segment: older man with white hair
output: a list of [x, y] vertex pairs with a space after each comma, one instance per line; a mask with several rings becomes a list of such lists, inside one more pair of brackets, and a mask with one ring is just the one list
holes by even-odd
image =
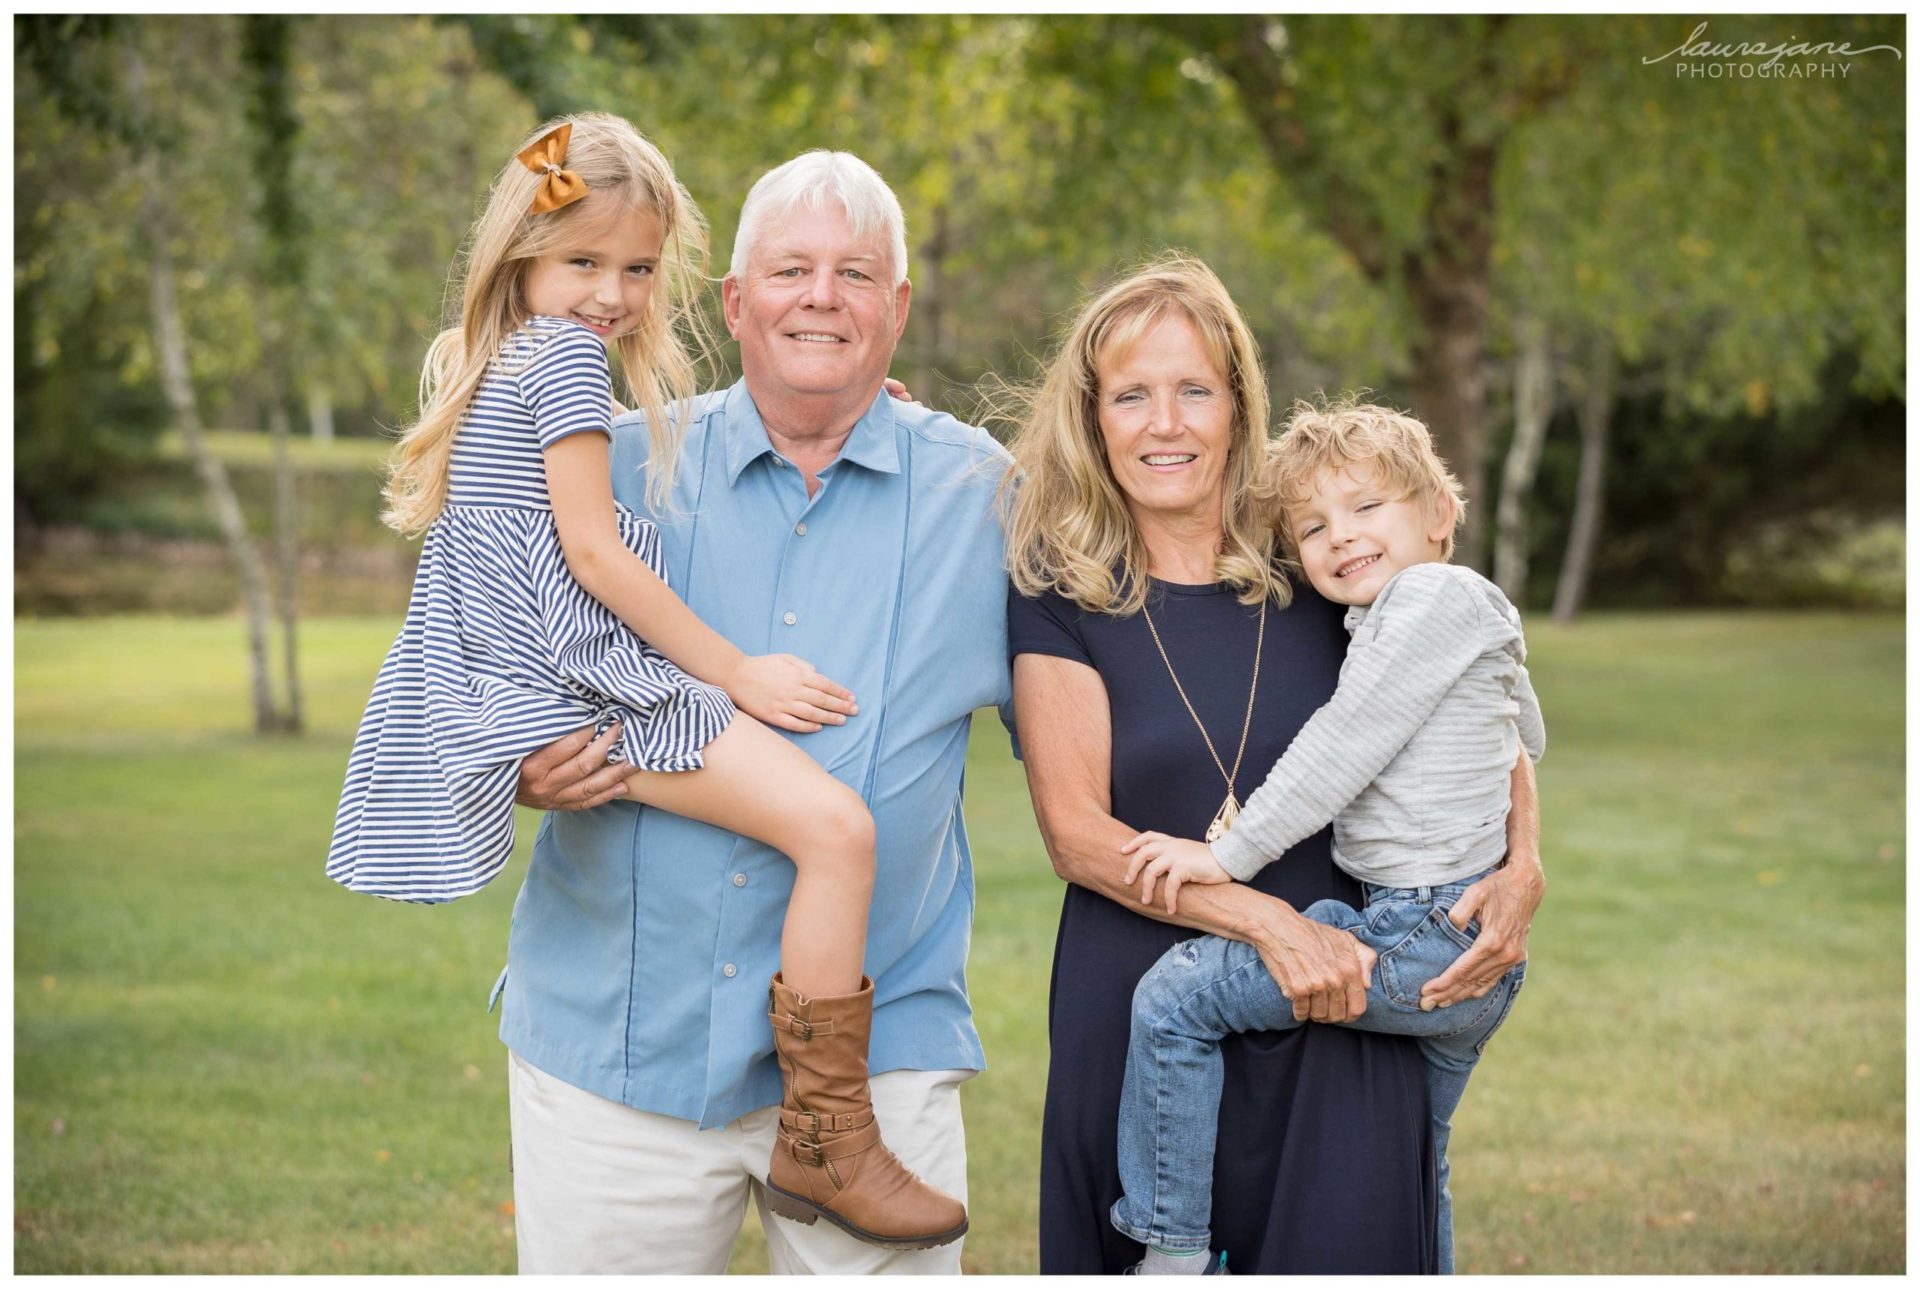
[[[660, 525], [671, 583], [704, 620], [750, 653], [795, 652], [855, 694], [856, 715], [795, 736], [796, 743], [867, 800], [878, 830], [878, 859], [864, 967], [873, 980], [870, 1060], [873, 1113], [887, 1144], [921, 1177], [964, 1201], [967, 1171], [958, 1086], [984, 1065], [963, 976], [974, 902], [972, 864], [959, 800], [971, 712], [1009, 702], [1002, 539], [993, 496], [1006, 456], [983, 431], [882, 392], [910, 304], [904, 223], [897, 198], [872, 169], [849, 153], [809, 152], [767, 173], [748, 194], [723, 291], [726, 322], [739, 347], [743, 380], [695, 406], [668, 506], [652, 511], [643, 493], [648, 438], [633, 416], [615, 422], [615, 495]], [[768, 994], [794, 869], [777, 851], [710, 826], [616, 799], [625, 768], [604, 766], [609, 733], [589, 744], [586, 731], [527, 760], [520, 800], [548, 810], [513, 917], [500, 1035], [508, 1047], [520, 1271], [722, 1272], [750, 1196], [757, 1202], [775, 1273], [959, 1272], [961, 1242], [920, 1250], [874, 1248], [824, 1222], [778, 1216], [767, 1193], [769, 1155], [827, 1140], [805, 1163], [831, 1169], [833, 1133], [783, 1129]]]

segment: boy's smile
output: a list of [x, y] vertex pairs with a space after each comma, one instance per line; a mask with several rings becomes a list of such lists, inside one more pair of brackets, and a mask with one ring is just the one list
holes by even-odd
[[1411, 565], [1442, 560], [1443, 542], [1455, 522], [1451, 499], [1443, 499], [1444, 513], [1436, 519], [1434, 508], [1419, 497], [1394, 495], [1398, 490], [1382, 486], [1368, 466], [1321, 469], [1315, 476], [1307, 499], [1287, 508], [1287, 517], [1303, 568], [1315, 589], [1325, 598], [1345, 605], [1370, 606], [1393, 576]]

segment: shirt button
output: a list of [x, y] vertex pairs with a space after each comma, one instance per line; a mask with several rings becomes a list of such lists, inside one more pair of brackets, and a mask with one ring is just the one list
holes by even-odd
[[797, 615], [793, 612], [789, 611], [784, 614], [782, 619], [785, 624], [789, 626], [794, 626], [797, 622]]
[[737, 973], [737, 969], [734, 963], [726, 963], [723, 967], [723, 975], [729, 978], [734, 977]]
[[798, 535], [806, 535], [808, 531], [807, 525], [802, 522], [796, 524], [794, 531]]
[[735, 887], [744, 887], [747, 883], [747, 876], [743, 873], [737, 873], [733, 875], [732, 882]]

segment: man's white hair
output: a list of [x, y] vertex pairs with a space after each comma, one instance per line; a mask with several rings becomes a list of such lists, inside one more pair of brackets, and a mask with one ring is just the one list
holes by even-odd
[[841, 207], [856, 238], [874, 237], [886, 242], [892, 262], [893, 286], [907, 278], [907, 253], [904, 214], [896, 195], [875, 170], [852, 153], [813, 149], [764, 174], [753, 186], [744, 203], [734, 244], [729, 276], [743, 276], [757, 239], [800, 209], [818, 212], [829, 199]]

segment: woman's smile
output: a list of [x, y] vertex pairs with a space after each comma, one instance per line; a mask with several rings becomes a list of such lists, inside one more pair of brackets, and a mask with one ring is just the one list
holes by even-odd
[[1157, 472], [1175, 472], [1197, 460], [1197, 453], [1174, 453], [1172, 454], [1152, 454], [1141, 458], [1146, 465]]

